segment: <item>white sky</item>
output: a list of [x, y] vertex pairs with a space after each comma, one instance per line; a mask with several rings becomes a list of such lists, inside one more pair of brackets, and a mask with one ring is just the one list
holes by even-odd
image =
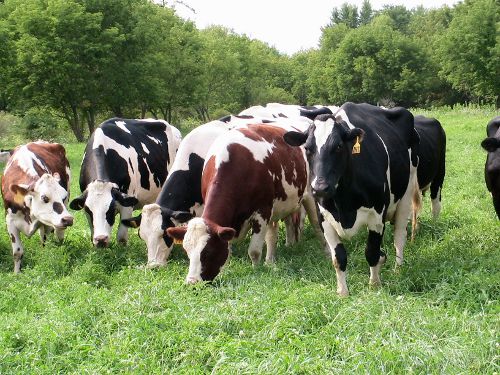
[[[292, 54], [302, 49], [317, 48], [321, 32], [321, 27], [326, 25], [329, 21], [332, 9], [341, 6], [346, 0], [311, 0], [307, 1], [293, 0], [182, 0], [175, 7], [179, 16], [190, 19], [195, 22], [199, 30], [211, 25], [221, 25], [233, 30], [239, 34], [244, 34], [253, 39], [259, 39], [285, 53]], [[371, 0], [372, 9], [380, 9], [384, 4], [399, 5], [404, 5], [409, 9], [422, 5], [427, 8], [436, 8], [445, 5], [451, 6], [459, 1], [456, 0]], [[360, 10], [363, 0], [349, 0], [349, 4], [356, 4]], [[182, 2], [194, 9], [196, 13], [183, 6]], [[175, 0], [168, 3], [175, 3]]]

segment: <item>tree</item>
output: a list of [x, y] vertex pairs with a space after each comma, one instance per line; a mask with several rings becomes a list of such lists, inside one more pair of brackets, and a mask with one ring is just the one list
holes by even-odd
[[369, 0], [364, 0], [361, 9], [359, 17], [359, 24], [361, 25], [365, 25], [370, 23], [373, 17], [373, 10], [371, 4]]
[[340, 24], [344, 24], [350, 28], [355, 28], [359, 26], [358, 10], [356, 5], [352, 5], [348, 3], [343, 3], [340, 8], [333, 8], [329, 26], [339, 25]]
[[453, 19], [446, 32], [441, 39], [441, 47], [439, 51], [441, 62], [441, 68], [440, 75], [451, 83], [453, 87], [466, 95], [472, 100], [484, 100], [495, 103], [500, 107], [500, 49], [499, 45], [500, 39], [498, 26], [500, 21], [500, 8], [494, 0], [469, 0], [456, 6]]

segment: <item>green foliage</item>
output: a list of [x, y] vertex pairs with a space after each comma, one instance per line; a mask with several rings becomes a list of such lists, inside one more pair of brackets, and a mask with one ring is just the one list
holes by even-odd
[[488, 99], [495, 102], [500, 95], [500, 32], [498, 28], [500, 24], [500, 7], [496, 0], [472, 0], [459, 4], [455, 9], [453, 19], [441, 40], [440, 58], [442, 58], [441, 75], [458, 90], [469, 96], [470, 99]]
[[[189, 263], [181, 248], [175, 247], [166, 269], [144, 270], [146, 258], [145, 244], [132, 231], [128, 247], [114, 244], [108, 249], [91, 248], [89, 229], [83, 212], [75, 212], [75, 225], [69, 229], [62, 247], [51, 241], [42, 249], [36, 236], [25, 240], [25, 268], [19, 276], [12, 273], [12, 257], [3, 214], [0, 222], [0, 373], [73, 374], [116, 373], [262, 374], [277, 373], [363, 373], [494, 374], [498, 369], [499, 284], [498, 222], [483, 180], [485, 154], [480, 146], [488, 120], [500, 113], [490, 108], [459, 105], [453, 109], [412, 110], [439, 119], [447, 132], [447, 173], [444, 185], [442, 214], [435, 222], [431, 217], [429, 199], [425, 197], [420, 229], [414, 243], [408, 243], [405, 252], [406, 264], [397, 272], [393, 270], [392, 227], [388, 225], [383, 245], [390, 259], [382, 271], [382, 287], [374, 290], [368, 286], [368, 267], [364, 255], [366, 233], [361, 233], [345, 244], [349, 254], [348, 277], [351, 297], [340, 299], [335, 292], [336, 282], [334, 268], [307, 224], [302, 242], [285, 248], [283, 227], [280, 232], [277, 263], [274, 267], [260, 266], [253, 269], [246, 253], [248, 242], [233, 246], [232, 258], [213, 285], [190, 287], [183, 284]], [[84, 144], [67, 144], [66, 148], [74, 176], [78, 175]], [[72, 197], [78, 193], [78, 179], [73, 177], [71, 183]]]

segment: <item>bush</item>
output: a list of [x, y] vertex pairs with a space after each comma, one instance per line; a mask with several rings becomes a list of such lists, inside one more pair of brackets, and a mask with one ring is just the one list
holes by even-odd
[[24, 127], [24, 137], [30, 140], [35, 140], [42, 139], [46, 141], [51, 141], [63, 143], [70, 141], [74, 141], [73, 136], [68, 130], [66, 122], [58, 117], [51, 111], [44, 109], [31, 108], [33, 109], [28, 110], [22, 120], [22, 123]]

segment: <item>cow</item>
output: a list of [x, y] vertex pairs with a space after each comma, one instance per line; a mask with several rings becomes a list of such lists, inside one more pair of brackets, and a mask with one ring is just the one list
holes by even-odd
[[172, 227], [167, 229], [167, 234], [178, 241], [182, 241], [190, 262], [186, 283], [195, 283], [201, 281], [212, 281], [218, 274], [228, 258], [230, 241], [243, 239], [251, 228], [252, 232], [248, 253], [254, 266], [260, 262], [264, 241], [267, 245], [266, 263], [271, 264], [275, 261], [275, 252], [278, 229], [277, 221], [300, 209], [302, 203], [309, 214], [310, 221], [317, 233], [321, 234], [317, 219], [314, 200], [310, 192], [308, 178], [308, 166], [303, 149], [289, 147], [283, 140], [284, 133], [293, 129], [269, 124], [251, 124], [246, 127], [236, 128], [217, 138], [208, 151], [203, 169], [201, 184], [201, 194], [206, 206], [201, 217], [191, 219], [185, 227]]
[[321, 114], [331, 114], [338, 109], [338, 107], [332, 106], [324, 106], [320, 105], [316, 106], [304, 106], [274, 103], [268, 103], [265, 107], [260, 105], [250, 107], [240, 112], [237, 116], [247, 116], [270, 119], [275, 118], [286, 118], [311, 120]]
[[63, 241], [65, 229], [73, 224], [73, 217], [68, 211], [66, 207], [69, 197], [70, 170], [64, 147], [60, 144], [38, 141], [22, 145], [16, 148], [7, 162], [1, 184], [3, 201], [6, 214], [7, 231], [11, 240], [14, 260], [14, 272], [18, 274], [21, 270], [21, 261], [25, 252], [20, 237], [21, 232], [30, 238], [39, 229], [42, 245], [44, 245], [47, 233], [54, 230], [58, 241]]
[[403, 261], [403, 249], [406, 242], [406, 228], [411, 208], [411, 203], [414, 192], [418, 187], [416, 170], [418, 162], [415, 148], [418, 144], [418, 135], [415, 130], [413, 115], [403, 107], [386, 110], [365, 103], [359, 104], [348, 102], [343, 104], [335, 115], [321, 115], [316, 118], [313, 125], [305, 132], [287, 132], [284, 137], [287, 143], [293, 146], [304, 146], [307, 154], [312, 176], [312, 192], [318, 203], [320, 211], [325, 219], [322, 223], [325, 238], [330, 248], [337, 279], [337, 293], [341, 296], [349, 295], [346, 280], [347, 254], [341, 238], [349, 239], [363, 226], [367, 226], [369, 231], [365, 254], [366, 259], [370, 267], [370, 284], [376, 285], [380, 284], [380, 270], [386, 259], [386, 254], [380, 250], [386, 221], [394, 222], [394, 243], [396, 250], [396, 264], [401, 265]]
[[[121, 220], [130, 218], [134, 209], [153, 202], [159, 193], [174, 159], [181, 137], [179, 130], [165, 121], [148, 119], [129, 119], [113, 118], [103, 122], [95, 131], [88, 141], [82, 163], [79, 183], [82, 194], [70, 202], [70, 208], [77, 210], [84, 209], [91, 228], [92, 243], [98, 247], [108, 247], [110, 239], [111, 231], [115, 221], [115, 216], [119, 211]], [[117, 242], [125, 244], [128, 239], [128, 228], [120, 223], [117, 235]]]
[[[124, 225], [134, 228], [139, 227], [139, 236], [146, 242], [148, 251], [148, 261], [147, 266], [151, 268], [165, 265], [173, 245], [173, 240], [167, 234], [166, 230], [171, 227], [179, 225], [194, 217], [200, 217], [203, 211], [204, 203], [201, 194], [201, 179], [203, 167], [208, 150], [217, 137], [237, 127], [244, 127], [252, 123], [275, 122], [277, 119], [264, 119], [251, 116], [228, 116], [228, 117], [201, 125], [193, 130], [182, 140], [173, 165], [162, 189], [155, 203], [144, 206], [140, 215], [129, 219], [121, 220]], [[301, 213], [290, 215], [285, 218], [286, 238], [286, 245], [288, 246], [298, 241], [304, 222], [305, 214]]]
[[491, 193], [495, 210], [499, 219], [500, 219], [500, 116], [497, 116], [488, 123], [486, 128], [487, 136], [481, 143], [481, 146], [488, 152], [485, 167], [485, 180], [487, 188]]
[[446, 135], [444, 130], [439, 121], [433, 118], [428, 118], [422, 115], [414, 116], [414, 125], [420, 139], [417, 151], [419, 162], [417, 169], [417, 177], [419, 188], [415, 193], [412, 204], [412, 226], [411, 239], [413, 242], [418, 223], [418, 215], [421, 209], [421, 195], [425, 195], [426, 191], [430, 189], [430, 194], [432, 205], [432, 213], [434, 220], [438, 217], [441, 210], [441, 196], [445, 173]]

